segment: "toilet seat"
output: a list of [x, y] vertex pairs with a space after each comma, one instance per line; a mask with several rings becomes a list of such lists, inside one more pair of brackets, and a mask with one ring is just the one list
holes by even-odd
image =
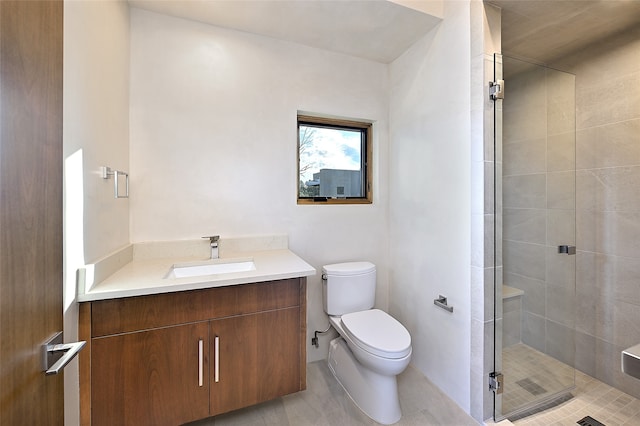
[[373, 309], [342, 315], [341, 319], [344, 331], [349, 335], [353, 342], [366, 351], [380, 357], [393, 359], [406, 357], [411, 351], [411, 339], [409, 334], [405, 327], [394, 318], [382, 311], [377, 309]]

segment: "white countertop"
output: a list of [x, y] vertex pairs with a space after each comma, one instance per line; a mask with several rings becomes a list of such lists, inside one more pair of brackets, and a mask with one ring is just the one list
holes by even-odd
[[206, 261], [206, 259], [190, 257], [176, 258], [144, 259], [134, 260], [126, 264], [104, 280], [90, 287], [84, 292], [80, 286], [78, 297], [79, 302], [93, 301], [126, 297], [164, 293], [217, 287], [311, 276], [317, 274], [315, 269], [288, 249], [279, 249], [239, 253], [226, 255], [222, 260], [233, 259], [243, 260], [252, 259], [255, 265], [255, 270], [194, 277], [176, 278], [166, 278], [173, 265], [191, 262]]

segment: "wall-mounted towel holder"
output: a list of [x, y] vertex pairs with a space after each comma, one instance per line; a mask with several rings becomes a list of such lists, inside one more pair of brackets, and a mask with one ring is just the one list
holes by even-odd
[[[129, 176], [127, 172], [112, 169], [106, 166], [101, 166], [102, 179], [110, 179], [112, 176], [114, 179], [114, 192], [115, 198], [129, 198]], [[119, 177], [123, 175], [125, 182], [125, 193], [120, 195], [119, 188]]]
[[448, 311], [449, 312], [453, 312], [453, 306], [449, 306], [447, 302], [447, 298], [445, 296], [439, 295], [438, 299], [434, 299], [434, 304], [439, 307]]

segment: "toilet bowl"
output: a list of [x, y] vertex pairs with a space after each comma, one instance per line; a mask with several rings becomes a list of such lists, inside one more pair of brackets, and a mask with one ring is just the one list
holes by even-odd
[[406, 369], [411, 359], [412, 349], [410, 335], [404, 326], [388, 314], [378, 309], [372, 309], [375, 296], [375, 266], [368, 262], [354, 262], [323, 266], [323, 299], [325, 312], [329, 314], [330, 325], [341, 335], [330, 343], [328, 363], [330, 369], [347, 394], [362, 411], [378, 423], [389, 424], [397, 422], [401, 417], [396, 376]]
[[408, 331], [395, 319], [381, 310], [373, 309], [349, 314], [339, 317], [329, 317], [330, 323], [347, 343], [348, 347], [359, 362], [380, 374], [394, 376], [404, 371], [410, 362], [412, 350], [410, 337]]

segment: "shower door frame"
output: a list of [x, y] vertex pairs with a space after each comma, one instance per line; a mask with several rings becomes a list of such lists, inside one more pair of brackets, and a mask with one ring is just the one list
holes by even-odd
[[[492, 85], [501, 82], [502, 96], [491, 96], [493, 103], [493, 147], [494, 163], [493, 176], [494, 182], [493, 213], [494, 221], [493, 225], [494, 295], [494, 342], [493, 375], [497, 374], [500, 380], [489, 379], [494, 386], [494, 404], [493, 409], [494, 419], [497, 421], [529, 411], [558, 399], [572, 391], [575, 387], [575, 305], [575, 272], [576, 256], [572, 256], [572, 262], [561, 261], [573, 268], [573, 281], [567, 279], [563, 286], [573, 287], [574, 305], [572, 332], [573, 359], [570, 369], [573, 373], [573, 380], [563, 389], [541, 397], [507, 412], [503, 412], [503, 395], [513, 390], [513, 383], [505, 387], [503, 377], [503, 331], [505, 318], [503, 310], [503, 287], [505, 274], [503, 262], [503, 229], [504, 225], [503, 206], [503, 96], [509, 96], [509, 92], [504, 91], [505, 86], [503, 73], [504, 57], [500, 54], [494, 54], [494, 72]], [[568, 175], [573, 171], [573, 219], [568, 221], [572, 224], [572, 235], [568, 241], [560, 243], [557, 256], [575, 253], [576, 238], [575, 223], [575, 204], [576, 198], [575, 173], [575, 81], [574, 79], [573, 94], [573, 162]], [[556, 261], [548, 246], [553, 238], [548, 235], [549, 205], [547, 199], [549, 167], [547, 155], [549, 135], [545, 140], [545, 247], [545, 262], [550, 259], [549, 264]], [[546, 66], [529, 63], [520, 59], [506, 57], [510, 60], [520, 61], [528, 66], [543, 68], [545, 73], [545, 96], [552, 98], [546, 91], [547, 73], [552, 69]], [[548, 297], [547, 266], [545, 266], [544, 294], [546, 311], [546, 302]], [[545, 345], [547, 341], [546, 328], [549, 321], [546, 312], [543, 319], [545, 326]], [[524, 292], [521, 298], [522, 313], [524, 314]], [[548, 124], [545, 120], [545, 135], [549, 132]], [[567, 254], [564, 247], [569, 247]], [[549, 352], [546, 347], [544, 353]], [[508, 80], [505, 85], [509, 87]], [[525, 324], [521, 319], [520, 324]]]

